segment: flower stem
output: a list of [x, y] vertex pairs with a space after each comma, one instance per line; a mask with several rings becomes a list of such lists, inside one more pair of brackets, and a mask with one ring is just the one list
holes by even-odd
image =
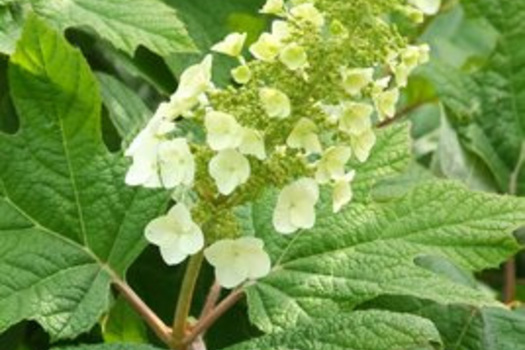
[[133, 290], [127, 283], [115, 275], [113, 275], [113, 284], [115, 287], [126, 300], [141, 317], [161, 340], [169, 346], [171, 343], [171, 330], [144, 302]]
[[203, 308], [200, 315], [199, 319], [201, 319], [208, 315], [214, 308], [216, 305], [220, 297], [221, 291], [222, 289], [218, 281], [215, 281], [211, 287], [207, 297]]
[[183, 344], [183, 340], [185, 336], [188, 318], [192, 302], [195, 287], [204, 256], [202, 251], [201, 251], [189, 259], [178, 300], [173, 325], [173, 344], [175, 349], [180, 350], [186, 350], [186, 344]]
[[195, 340], [211, 326], [215, 323], [215, 321], [223, 315], [227, 311], [239, 301], [244, 295], [243, 290], [239, 288], [233, 291], [223, 300], [210, 312], [198, 321], [196, 325], [192, 328], [191, 332], [188, 336], [184, 338], [183, 345], [187, 346], [188, 344], [192, 344]]

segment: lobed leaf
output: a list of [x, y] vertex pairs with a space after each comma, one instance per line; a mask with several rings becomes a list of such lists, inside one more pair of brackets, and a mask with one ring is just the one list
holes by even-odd
[[132, 55], [138, 46], [142, 45], [162, 56], [177, 52], [195, 52], [195, 47], [184, 25], [180, 20], [177, 11], [157, 0], [31, 0], [32, 5], [35, 12], [51, 21], [54, 25], [63, 30], [70, 26], [79, 27], [84, 26], [92, 29], [103, 38], [111, 42], [115, 47]]
[[35, 16], [30, 16], [27, 21], [22, 37], [9, 63], [9, 80], [12, 98], [20, 119], [20, 130], [14, 135], [0, 134], [0, 226], [0, 328], [0, 332], [23, 319], [36, 319], [54, 339], [71, 338], [91, 328], [107, 308], [109, 299], [109, 285], [113, 276], [122, 275], [146, 245], [141, 233], [147, 222], [157, 215], [167, 200], [156, 192], [130, 189], [123, 184], [127, 164], [120, 154], [113, 155], [108, 153], [102, 141], [100, 114], [100, 100], [97, 82], [79, 51], [71, 47], [61, 35], [50, 28]]
[[227, 348], [227, 350], [264, 350], [268, 349], [291, 350], [335, 350], [339, 349], [350, 350], [404, 350], [415, 349], [422, 350], [437, 349], [441, 342], [439, 335], [431, 322], [417, 316], [383, 311], [361, 311], [345, 314], [318, 319], [309, 324], [282, 332], [262, 337], [242, 344]]
[[381, 295], [409, 295], [444, 303], [462, 303], [474, 305], [498, 305], [495, 301], [484, 293], [456, 283], [415, 264], [414, 260], [420, 256], [429, 255], [447, 258], [466, 270], [475, 271], [496, 266], [520, 248], [511, 232], [525, 222], [525, 202], [519, 199], [470, 192], [460, 185], [446, 182], [442, 183], [423, 183], [399, 198], [383, 204], [374, 203], [366, 205], [355, 203], [337, 215], [332, 214], [330, 196], [324, 195], [318, 210], [316, 225], [313, 229], [299, 232], [289, 238], [274, 232], [271, 221], [276, 195], [269, 193], [253, 207], [251, 221], [256, 234], [265, 240], [267, 249], [270, 253], [274, 267], [270, 275], [247, 288], [252, 321], [264, 331], [269, 332], [293, 326], [327, 313], [350, 308]]

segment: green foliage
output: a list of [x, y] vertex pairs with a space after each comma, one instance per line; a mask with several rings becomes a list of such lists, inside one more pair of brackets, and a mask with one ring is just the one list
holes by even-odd
[[[380, 311], [365, 312], [361, 311], [348, 314], [340, 314], [335, 317], [317, 319], [311, 323], [289, 331], [270, 335], [229, 348], [226, 350], [259, 350], [268, 349], [291, 350], [307, 350], [316, 349], [320, 350], [343, 349], [378, 350], [389, 350], [394, 349], [405, 350], [414, 349], [427, 350], [436, 349], [441, 341], [439, 336], [432, 323], [419, 317]], [[376, 337], [379, 333], [382, 337]]]
[[105, 149], [100, 132], [100, 102], [97, 83], [80, 53], [68, 45], [61, 36], [35, 17], [29, 17], [16, 51], [10, 60], [9, 79], [12, 97], [20, 118], [21, 130], [15, 135], [0, 134], [1, 191], [0, 206], [2, 214], [0, 221], [1, 256], [0, 271], [0, 330], [25, 319], [36, 319], [55, 339], [73, 337], [90, 329], [109, 306], [108, 287], [113, 274], [122, 275], [146, 244], [142, 240], [142, 228], [159, 210], [165, 200], [163, 195], [128, 188], [121, 182], [126, 167], [121, 156], [109, 154]]
[[525, 204], [520, 200], [508, 198], [504, 200], [498, 197], [469, 192], [461, 186], [449, 183], [431, 183], [419, 186], [401, 198], [382, 205], [376, 204], [365, 206], [355, 205], [344, 211], [335, 221], [325, 197], [315, 228], [290, 239], [277, 236], [268, 223], [274, 198], [270, 195], [253, 207], [253, 224], [258, 235], [264, 237], [275, 266], [271, 274], [248, 289], [252, 321], [265, 331], [285, 328], [325, 313], [352, 307], [383, 294], [413, 295], [443, 303], [464, 303], [476, 305], [490, 305], [495, 303], [486, 294], [455, 284], [447, 278], [432, 273], [414, 264], [414, 258], [423, 255], [435, 255], [447, 258], [467, 269], [475, 271], [496, 266], [520, 248], [509, 232], [524, 221]]
[[100, 36], [109, 41], [117, 48], [123, 50], [132, 55], [138, 46], [142, 45], [159, 54], [164, 55], [176, 52], [190, 52], [195, 50], [193, 44], [189, 38], [184, 26], [180, 21], [175, 11], [156, 0], [62, 0], [31, 0], [35, 12], [47, 18], [58, 27], [62, 29], [73, 26], [86, 26], [96, 31]]
[[103, 336], [106, 343], [136, 343], [143, 344], [148, 343], [148, 339], [147, 335], [146, 326], [126, 300], [121, 297], [116, 300], [115, 305], [113, 305], [103, 325]]
[[525, 184], [522, 171], [524, 152], [523, 142], [525, 133], [524, 125], [525, 105], [525, 76], [523, 71], [525, 56], [524, 44], [525, 26], [522, 21], [525, 16], [525, 4], [519, 1], [511, 2], [500, 0], [487, 0], [485, 1], [465, 1], [464, 5], [466, 13], [471, 22], [483, 23], [485, 29], [483, 38], [490, 38], [492, 33], [496, 32], [496, 47], [489, 57], [473, 67], [466, 62], [462, 69], [453, 67], [446, 63], [441, 63], [426, 69], [427, 75], [432, 79], [444, 102], [453, 112], [457, 121], [457, 129], [463, 138], [463, 145], [484, 161], [493, 173], [498, 183], [500, 192], [523, 193]]
[[[525, 222], [525, 202], [517, 197], [489, 195], [467, 189], [525, 195], [525, 2], [503, 0], [464, 0], [461, 6], [445, 2], [442, 14], [432, 18], [419, 40], [432, 43], [434, 59], [411, 80], [398, 117], [408, 114], [414, 122], [412, 129], [404, 122], [377, 129], [378, 140], [367, 163], [350, 162], [357, 175], [352, 185], [354, 200], [341, 214], [333, 214], [330, 194], [322, 192], [315, 228], [287, 236], [277, 234], [271, 222], [277, 192], [269, 187], [260, 199], [237, 210], [238, 223], [244, 234], [262, 238], [274, 264], [269, 276], [245, 285], [247, 300], [236, 305], [204, 336], [208, 349], [248, 350], [269, 349], [287, 350], [334, 349], [386, 350], [525, 350], [525, 312], [520, 307], [513, 311], [496, 301], [494, 291], [474, 278], [473, 273], [495, 268], [521, 249], [512, 232]], [[145, 250], [143, 234], [146, 224], [165, 211], [169, 195], [123, 185], [128, 164], [121, 152], [148, 121], [163, 95], [170, 95], [182, 70], [209, 52], [209, 47], [232, 31], [247, 32], [249, 44], [268, 26], [268, 18], [257, 14], [265, 0], [0, 0], [0, 334], [0, 348], [32, 350], [48, 346], [27, 340], [36, 321], [50, 337], [55, 350], [155, 350], [152, 331], [121, 295], [113, 299], [110, 289], [111, 281], [128, 278], [131, 286], [166, 324], [171, 324], [175, 299], [182, 283], [184, 266], [166, 267], [155, 249]], [[371, 45], [380, 57], [383, 46], [401, 44], [404, 39], [373, 21], [374, 16], [403, 2], [356, 0], [347, 6], [360, 6], [367, 11], [340, 17], [359, 28], [359, 40], [349, 43], [351, 60], [366, 61], [365, 49]], [[191, 315], [198, 315], [214, 277], [206, 265], [197, 284]], [[237, 62], [222, 55], [214, 55], [214, 80], [219, 86], [231, 83], [229, 70]], [[190, 132], [204, 143], [204, 134], [191, 120], [178, 123], [178, 133]], [[80, 345], [85, 339], [73, 339], [95, 327], [96, 336], [87, 342], [105, 341], [105, 345]], [[333, 0], [317, 0], [322, 9], [331, 11]], [[467, 186], [439, 180], [433, 175], [461, 181]], [[369, 33], [386, 33], [369, 39]], [[227, 217], [220, 224], [236, 219]]]

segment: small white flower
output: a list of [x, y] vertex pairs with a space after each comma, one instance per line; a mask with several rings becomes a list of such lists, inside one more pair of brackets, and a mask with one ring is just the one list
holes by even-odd
[[279, 60], [284, 64], [291, 70], [295, 70], [303, 68], [308, 64], [306, 51], [303, 47], [295, 43], [291, 43], [284, 47], [280, 53]]
[[248, 65], [241, 65], [231, 70], [231, 74], [234, 80], [239, 84], [246, 84], [250, 81], [252, 77], [252, 73]]
[[161, 255], [164, 261], [169, 265], [173, 265], [178, 264], [187, 258], [187, 256], [192, 255], [200, 251], [204, 245], [204, 239], [203, 234], [200, 228], [192, 219], [191, 214], [185, 205], [179, 203], [170, 209], [167, 215], [159, 217], [148, 224], [145, 230], [146, 239], [151, 243], [159, 246]]
[[391, 76], [388, 76], [384, 77], [375, 81], [374, 81], [372, 89], [372, 95], [376, 95], [380, 93], [385, 91], [388, 87], [392, 78]]
[[360, 162], [364, 162], [370, 157], [370, 153], [376, 142], [376, 136], [371, 128], [359, 135], [351, 136], [351, 146], [353, 151], [357, 158]]
[[282, 189], [279, 195], [273, 215], [273, 224], [277, 232], [284, 234], [290, 234], [295, 232], [300, 229], [309, 229], [314, 226], [316, 217], [315, 206], [319, 198], [319, 187], [315, 180], [307, 178], [302, 178]]
[[158, 174], [158, 169], [157, 154], [159, 145], [162, 140], [153, 134], [146, 128], [140, 132], [126, 152], [126, 156], [130, 156], [133, 158], [133, 162], [126, 174], [125, 183], [130, 186], [137, 186], [141, 185], [148, 188], [157, 188], [162, 186]]
[[346, 93], [352, 96], [360, 94], [363, 88], [370, 84], [373, 80], [373, 76], [374, 70], [371, 68], [360, 68], [350, 69], [346, 68], [341, 70], [342, 82], [342, 86]]
[[259, 12], [263, 14], [268, 14], [279, 15], [283, 13], [284, 11], [284, 1], [282, 0], [267, 0], [265, 4], [262, 9], [261, 8]]
[[281, 119], [286, 118], [291, 114], [291, 104], [289, 99], [287, 95], [283, 92], [279, 90], [271, 88], [262, 88], [259, 92], [259, 96], [261, 104], [267, 115], [271, 118], [277, 118]]
[[292, 16], [300, 21], [302, 21], [313, 24], [315, 27], [319, 28], [323, 26], [325, 22], [324, 16], [318, 11], [312, 3], [306, 3], [295, 6], [291, 9], [290, 13]]
[[207, 134], [207, 141], [211, 148], [217, 151], [237, 147], [241, 144], [242, 138], [242, 127], [236, 120], [234, 116], [226, 113], [215, 111], [209, 111], [205, 117], [205, 126]]
[[400, 95], [399, 89], [395, 88], [390, 89], [374, 95], [373, 97], [378, 113], [379, 120], [382, 121], [386, 118], [391, 118], [395, 116], [396, 110], [396, 106], [399, 99]]
[[410, 5], [411, 4], [420, 10], [427, 15], [433, 15], [437, 14], [441, 6], [441, 0], [409, 0]]
[[334, 146], [325, 151], [322, 157], [317, 166], [316, 179], [318, 183], [323, 184], [327, 183], [331, 180], [338, 178], [343, 177], [345, 170], [345, 165], [349, 160], [351, 156], [352, 152], [350, 147], [342, 146]]
[[193, 183], [195, 172], [195, 161], [185, 138], [177, 138], [172, 140], [163, 142], [159, 146], [158, 151], [159, 173], [163, 187], [170, 189], [182, 184], [190, 187]]
[[242, 141], [239, 147], [240, 152], [246, 155], [252, 155], [256, 157], [261, 160], [263, 160], [267, 158], [264, 141], [262, 134], [259, 131], [247, 128], [245, 128], [242, 133]]
[[371, 128], [371, 116], [374, 110], [372, 106], [364, 103], [348, 102], [343, 104], [343, 107], [340, 119], [339, 120], [339, 130], [347, 134], [352, 135], [358, 135]]
[[220, 240], [209, 247], [205, 249], [204, 253], [207, 260], [214, 267], [217, 280], [222, 287], [227, 288], [233, 288], [241, 284], [245, 281], [261, 278], [269, 274], [271, 267], [271, 262], [269, 256], [264, 250], [264, 242], [260, 239], [252, 237], [243, 237], [235, 240], [229, 239]]
[[212, 65], [212, 55], [207, 55], [201, 63], [189, 67], [182, 73], [177, 90], [172, 96], [169, 103], [172, 115], [170, 117], [174, 118], [187, 112], [196, 105], [197, 105], [202, 94], [206, 92], [211, 87]]
[[347, 204], [352, 200], [353, 196], [352, 188], [351, 187], [351, 183], [355, 176], [355, 171], [352, 171], [337, 179], [334, 184], [332, 196], [333, 202], [333, 212], [337, 213]]
[[401, 13], [403, 14], [414, 23], [416, 24], [420, 24], [424, 22], [425, 18], [425, 14], [420, 10], [411, 6], [404, 6], [400, 8]]
[[292, 148], [300, 149], [304, 149], [308, 153], [322, 153], [322, 147], [319, 138], [317, 134], [318, 128], [314, 122], [309, 119], [305, 118], [301, 118], [296, 125], [287, 139], [287, 145]]
[[262, 61], [271, 62], [278, 56], [281, 49], [282, 45], [281, 41], [276, 37], [271, 34], [267, 33], [263, 33], [256, 42], [251, 45], [249, 50], [255, 58]]
[[394, 65], [391, 65], [391, 69], [395, 75], [396, 81], [397, 86], [403, 88], [407, 86], [408, 82], [408, 78], [411, 72], [411, 68], [409, 68], [406, 64], [402, 63]]
[[231, 149], [227, 149], [221, 151], [213, 157], [209, 164], [208, 170], [212, 178], [214, 179], [220, 193], [224, 195], [229, 195], [239, 186], [247, 182], [250, 175], [250, 165], [248, 159], [236, 150]]
[[271, 34], [273, 37], [281, 42], [291, 37], [291, 30], [290, 25], [287, 21], [281, 20], [277, 20], [273, 21], [271, 29], [272, 29]]
[[214, 45], [210, 50], [234, 57], [239, 57], [242, 51], [247, 35], [246, 33], [231, 33], [222, 41]]

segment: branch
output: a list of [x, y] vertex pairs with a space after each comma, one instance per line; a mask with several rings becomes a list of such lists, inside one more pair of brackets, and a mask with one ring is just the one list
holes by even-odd
[[191, 332], [188, 336], [184, 338], [183, 345], [191, 344], [203, 333], [217, 321], [220, 317], [240, 300], [244, 295], [244, 291], [240, 288], [231, 292], [224, 300], [219, 303], [215, 309], [198, 321], [196, 325], [192, 328]]
[[200, 315], [199, 319], [201, 319], [208, 315], [214, 308], [216, 305], [220, 297], [221, 291], [222, 289], [218, 281], [215, 281], [211, 287]]
[[399, 111], [398, 112], [395, 116], [389, 119], [384, 120], [381, 122], [377, 124], [377, 128], [383, 128], [394, 123], [395, 122], [401, 119], [415, 110], [427, 104], [432, 103], [438, 102], [438, 98], [431, 98], [429, 99], [420, 101], [406, 107]]
[[115, 287], [126, 300], [148, 325], [154, 332], [165, 344], [170, 345], [172, 337], [171, 334], [171, 329], [155, 314], [133, 290], [128, 284], [117, 276], [113, 274], [113, 280], [112, 282]]

